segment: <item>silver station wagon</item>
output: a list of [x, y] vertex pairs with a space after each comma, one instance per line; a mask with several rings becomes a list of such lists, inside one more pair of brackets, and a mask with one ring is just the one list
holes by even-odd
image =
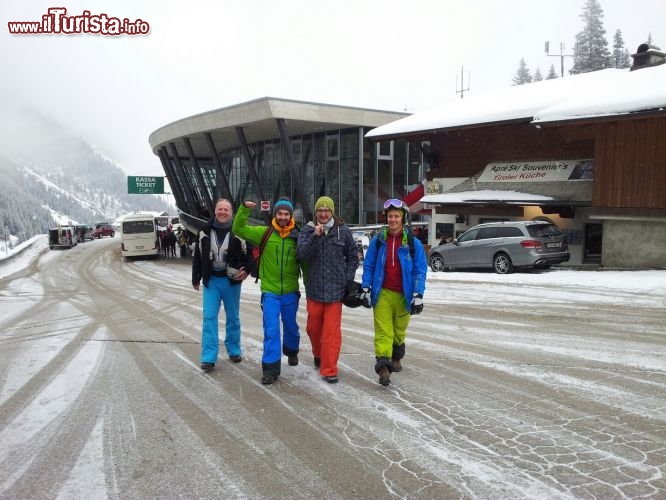
[[564, 236], [554, 224], [544, 221], [511, 221], [480, 224], [469, 229], [453, 242], [433, 247], [429, 255], [429, 263], [433, 271], [445, 271], [457, 268], [489, 268], [500, 274], [509, 274], [516, 268], [538, 268], [547, 269], [552, 265], [568, 261], [570, 256]]

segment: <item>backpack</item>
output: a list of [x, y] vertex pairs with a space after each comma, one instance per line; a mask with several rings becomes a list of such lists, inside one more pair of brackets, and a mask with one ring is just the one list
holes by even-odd
[[259, 279], [259, 271], [261, 255], [266, 245], [269, 238], [274, 230], [273, 227], [268, 227], [265, 231], [260, 243], [259, 246], [253, 247], [253, 253], [252, 255], [255, 262], [255, 265], [250, 274], [251, 276], [255, 278], [255, 283], [257, 283]]
[[[409, 251], [411, 259], [413, 260], [415, 255], [414, 240], [414, 236], [410, 230], [408, 228], [407, 233], [407, 242], [409, 247]], [[379, 250], [380, 246], [380, 242], [378, 237], [375, 239], [376, 243], [376, 249]]]

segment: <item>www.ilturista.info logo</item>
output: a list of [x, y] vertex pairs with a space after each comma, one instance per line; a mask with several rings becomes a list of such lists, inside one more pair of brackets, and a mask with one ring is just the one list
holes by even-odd
[[149, 23], [140, 19], [131, 21], [127, 18], [122, 19], [104, 14], [93, 14], [85, 9], [81, 15], [67, 16], [67, 9], [63, 7], [53, 7], [48, 9], [48, 13], [43, 15], [41, 21], [20, 21], [8, 22], [9, 33], [17, 35], [62, 34], [93, 34], [113, 36], [126, 35], [147, 35], [151, 29]]

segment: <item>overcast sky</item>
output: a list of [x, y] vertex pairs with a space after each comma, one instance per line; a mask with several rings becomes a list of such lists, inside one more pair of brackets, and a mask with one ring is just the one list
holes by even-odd
[[[4, 0], [0, 5], [2, 21], [0, 94], [3, 100], [42, 109], [120, 164], [129, 175], [165, 175], [157, 158], [151, 153], [147, 137], [157, 128], [187, 116], [266, 96], [417, 113], [459, 96], [461, 69], [464, 65], [464, 87], [474, 92], [509, 86], [523, 56], [532, 73], [538, 67], [545, 76], [552, 63], [559, 74], [560, 58], [546, 56], [543, 43], [550, 39], [551, 53], [559, 54], [559, 43], [565, 43], [565, 53], [570, 55], [576, 34], [584, 27], [580, 16], [585, 0], [408, 0], [337, 0], [333, 3], [313, 0], [193, 0], [186, 2], [171, 0], [62, 1], [58, 2]], [[56, 35], [11, 36], [6, 23], [16, 21], [40, 21], [50, 7], [66, 7], [69, 15], [80, 15], [83, 11], [150, 23], [148, 36]], [[666, 0], [599, 0], [604, 12], [603, 20], [610, 46], [615, 29], [621, 29], [627, 49], [632, 53], [650, 34], [661, 48], [666, 49]], [[565, 59], [565, 71], [571, 67], [571, 58]]]

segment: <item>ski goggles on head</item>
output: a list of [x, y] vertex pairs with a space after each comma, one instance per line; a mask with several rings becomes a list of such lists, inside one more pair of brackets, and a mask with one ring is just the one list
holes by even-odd
[[383, 206], [385, 210], [389, 209], [390, 208], [400, 209], [408, 212], [408, 208], [406, 204], [402, 201], [398, 199], [387, 199]]

